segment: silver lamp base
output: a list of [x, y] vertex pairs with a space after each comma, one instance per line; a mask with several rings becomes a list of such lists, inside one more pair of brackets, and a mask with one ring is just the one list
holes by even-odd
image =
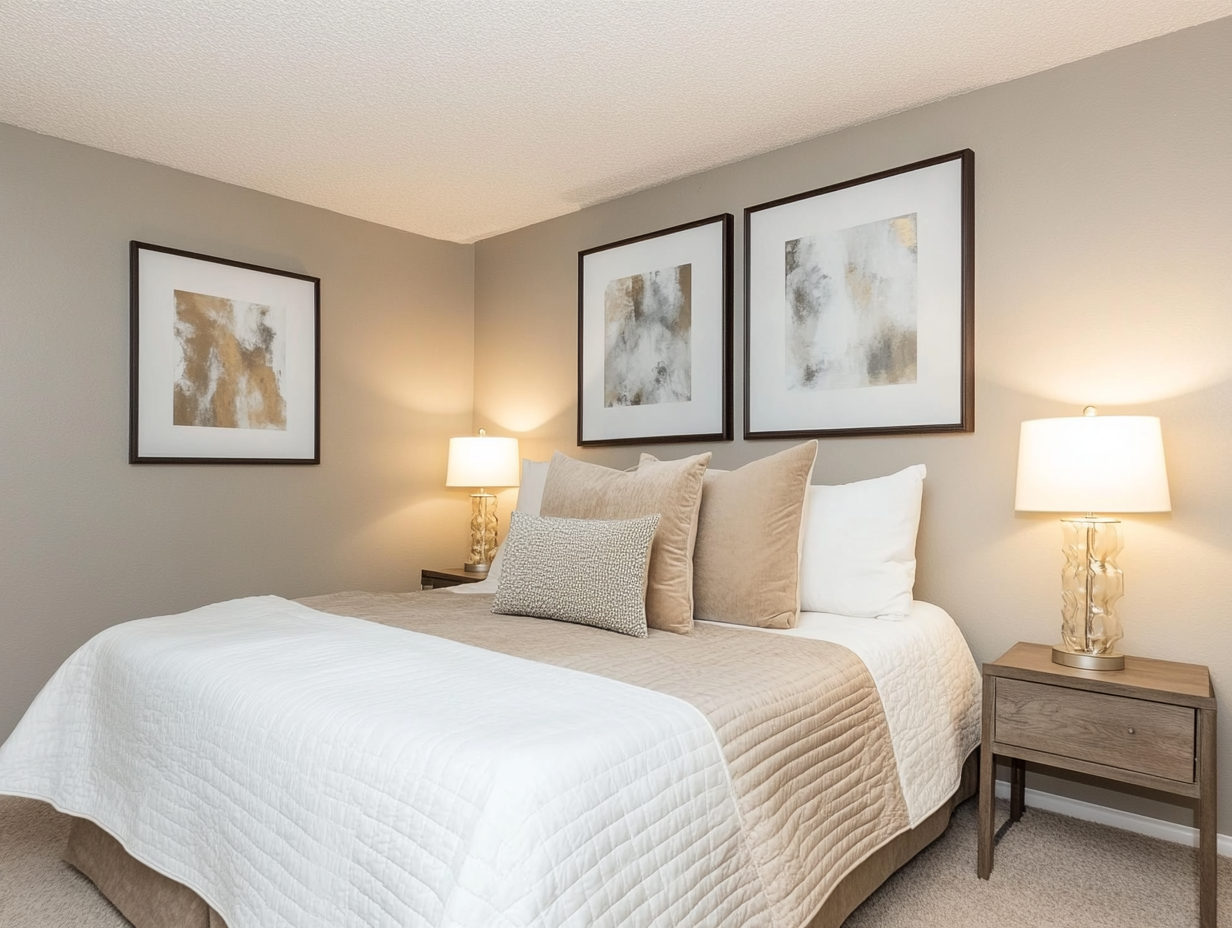
[[1052, 662], [1073, 668], [1097, 671], [1115, 671], [1124, 669], [1124, 655], [1116, 652], [1097, 654], [1070, 651], [1060, 646], [1054, 646], [1052, 650]]
[[489, 572], [490, 563], [468, 563], [463, 565], [466, 572], [487, 574], [485, 573]]

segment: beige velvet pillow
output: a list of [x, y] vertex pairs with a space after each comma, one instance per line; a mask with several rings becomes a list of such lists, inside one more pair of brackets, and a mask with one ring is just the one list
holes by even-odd
[[556, 452], [550, 464], [540, 509], [540, 516], [585, 519], [623, 520], [655, 514], [661, 516], [652, 546], [646, 593], [646, 612], [648, 627], [680, 633], [691, 631], [694, 608], [693, 558], [704, 472], [712, 455], [708, 453], [673, 462], [654, 462], [631, 473], [578, 461]]
[[[710, 472], [705, 477], [694, 556], [694, 616], [698, 619], [770, 628], [794, 628], [799, 614], [800, 550], [805, 502], [819, 443], [814, 440], [728, 472]], [[662, 465], [649, 455], [643, 455], [640, 467]]]

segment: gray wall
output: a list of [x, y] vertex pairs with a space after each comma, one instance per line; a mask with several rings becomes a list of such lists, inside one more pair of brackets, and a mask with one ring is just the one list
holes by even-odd
[[[471, 430], [473, 386], [473, 247], [443, 243], [17, 129], [0, 125], [0, 653], [0, 741], [60, 662], [91, 635], [114, 622], [186, 609], [224, 598], [261, 593], [297, 596], [347, 588], [417, 590], [420, 567], [461, 562], [467, 547], [468, 498], [443, 488], [447, 437]], [[318, 276], [322, 281], [322, 463], [318, 466], [181, 466], [128, 464], [128, 243], [131, 238]]]
[[[1052, 642], [1059, 636], [1060, 527], [1053, 516], [1016, 515], [1012, 506], [1018, 432], [1022, 419], [1075, 414], [1090, 402], [1106, 413], [1158, 414], [1163, 420], [1174, 508], [1170, 516], [1126, 517], [1124, 648], [1131, 653], [1210, 664], [1217, 690], [1232, 698], [1232, 485], [1226, 469], [1232, 453], [1232, 147], [1232, 20], [1226, 19], [774, 152], [479, 243], [476, 252], [476, 424], [523, 437], [524, 453], [543, 458], [556, 448], [620, 468], [636, 462], [640, 448], [582, 451], [575, 448], [576, 255], [581, 250], [724, 211], [738, 216], [736, 255], [741, 255], [743, 207], [969, 146], [976, 152], [977, 267], [977, 429], [974, 434], [823, 440], [815, 480], [830, 484], [885, 474], [916, 461], [928, 466], [917, 595], [951, 611], [979, 660], [992, 659], [1017, 640]], [[1028, 783], [1189, 822], [1189, 810], [1034, 777]], [[783, 448], [788, 443], [737, 441], [713, 446], [715, 466], [734, 466]], [[1232, 832], [1232, 713], [1222, 714], [1222, 830]], [[651, 449], [666, 457], [696, 453], [700, 446], [670, 445]], [[737, 319], [744, 271], [737, 260]], [[743, 351], [738, 323], [736, 357]]]

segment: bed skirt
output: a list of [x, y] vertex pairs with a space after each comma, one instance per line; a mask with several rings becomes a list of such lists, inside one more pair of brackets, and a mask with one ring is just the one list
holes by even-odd
[[[100, 891], [136, 928], [227, 928], [223, 919], [191, 889], [149, 868], [128, 854], [118, 841], [89, 820], [75, 818], [63, 859], [93, 882]], [[840, 928], [844, 920], [890, 876], [944, 832], [957, 805], [976, 794], [978, 779], [978, 748], [968, 756], [963, 766], [960, 785], [948, 802], [914, 828], [899, 834], [858, 864], [837, 884], [807, 928]]]
[[132, 857], [117, 840], [93, 822], [80, 818], [74, 818], [63, 859], [93, 882], [96, 887], [136, 928], [227, 928], [224, 920], [190, 888], [154, 870]]

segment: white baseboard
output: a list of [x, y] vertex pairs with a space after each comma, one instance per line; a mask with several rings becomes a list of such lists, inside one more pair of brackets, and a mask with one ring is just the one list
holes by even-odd
[[[1033, 807], [1082, 820], [1098, 823], [1192, 847], [1198, 847], [1198, 832], [1195, 828], [1062, 796], [1053, 793], [1027, 788], [1025, 792], [1025, 802], [1028, 808]], [[1218, 834], [1217, 851], [1221, 856], [1232, 857], [1232, 835]], [[996, 797], [1008, 801], [1011, 787], [1007, 781], [996, 780]]]

